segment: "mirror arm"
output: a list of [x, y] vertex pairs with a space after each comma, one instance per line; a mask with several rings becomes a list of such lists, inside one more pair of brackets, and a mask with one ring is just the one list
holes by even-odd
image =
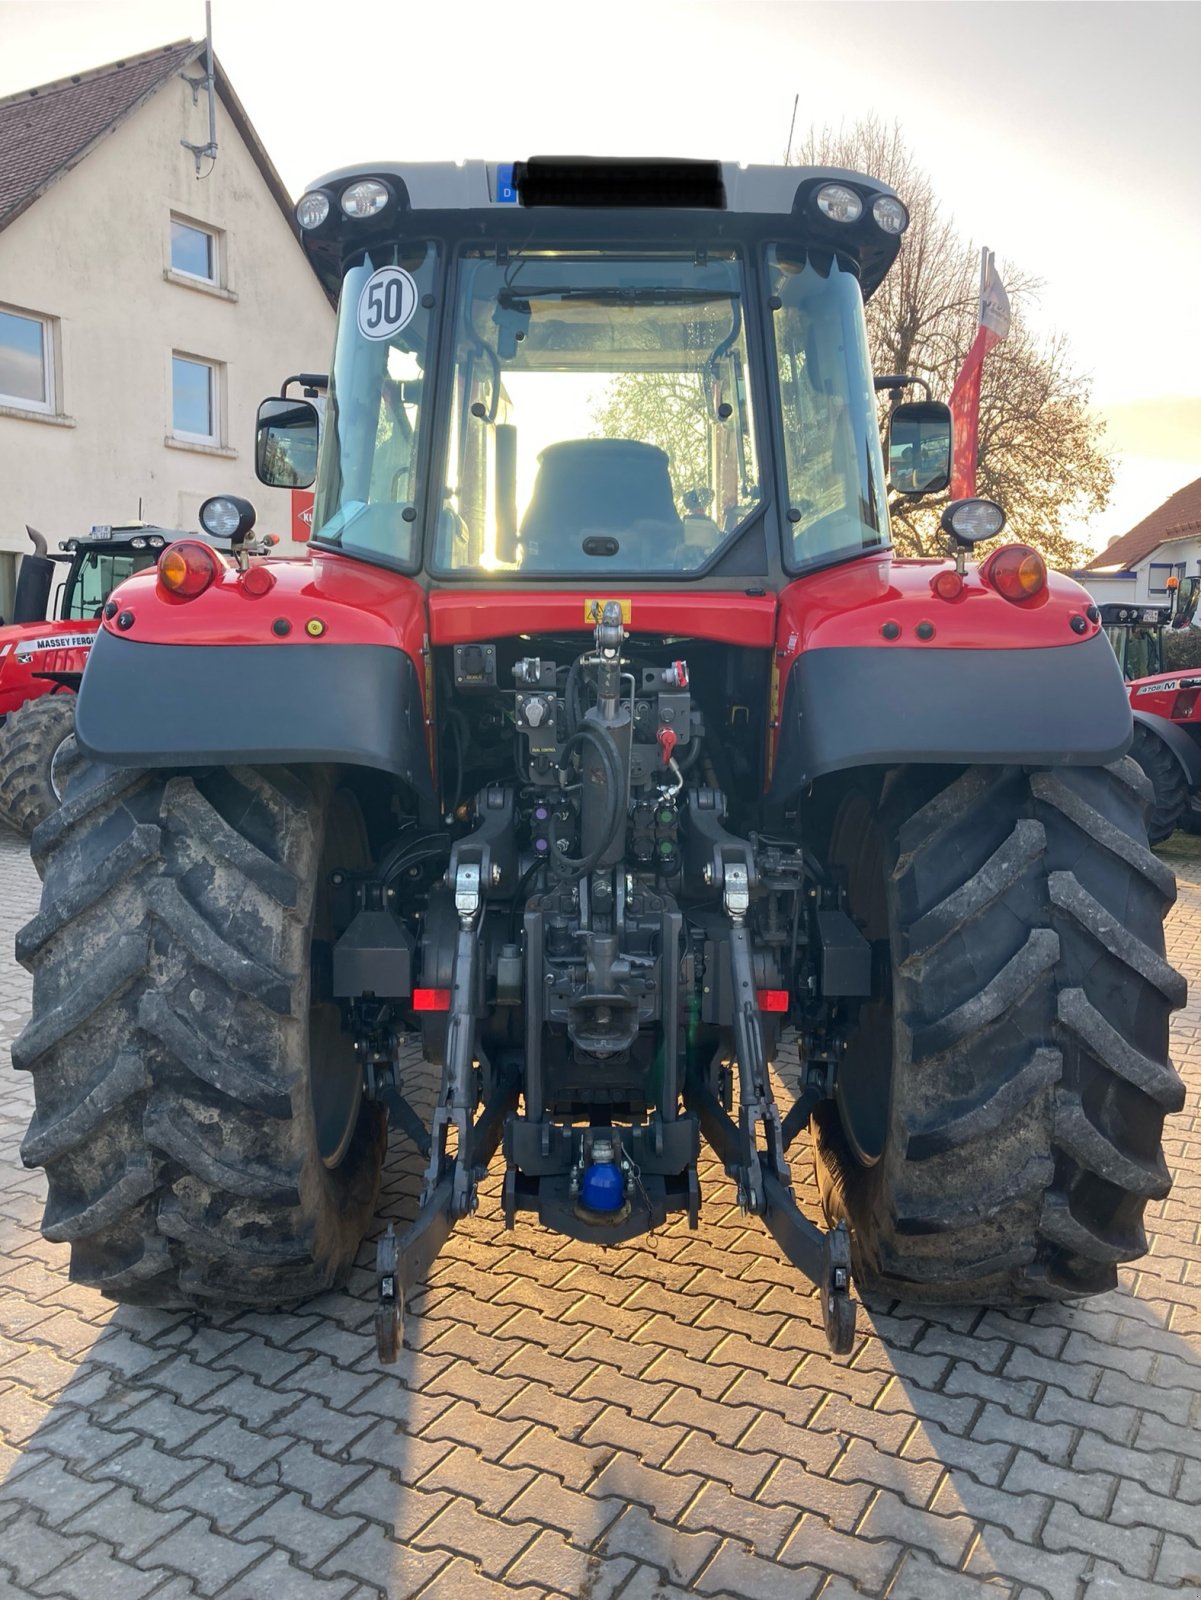
[[892, 406], [898, 405], [902, 398], [902, 391], [906, 387], [915, 385], [921, 389], [927, 402], [931, 397], [930, 386], [925, 380], [917, 376], [894, 374], [874, 376], [873, 382], [875, 393], [887, 392]]
[[292, 383], [301, 383], [305, 398], [311, 399], [328, 390], [329, 374], [305, 373], [303, 372], [287, 377], [282, 384], [279, 398], [288, 399], [287, 391]]

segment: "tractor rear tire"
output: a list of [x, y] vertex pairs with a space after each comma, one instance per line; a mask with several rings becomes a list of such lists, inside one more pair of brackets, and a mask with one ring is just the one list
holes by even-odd
[[0, 813], [20, 832], [30, 836], [35, 826], [58, 809], [62, 796], [64, 756], [74, 733], [75, 694], [46, 694], [26, 702], [10, 713], [0, 730]]
[[160, 1307], [291, 1304], [341, 1282], [373, 1217], [386, 1130], [379, 1107], [363, 1100], [359, 1067], [329, 991], [328, 873], [333, 864], [358, 865], [366, 846], [357, 806], [323, 768], [216, 768], [185, 774], [110, 769], [80, 763], [62, 807], [35, 832], [32, 851], [45, 879], [40, 912], [18, 935], [17, 956], [33, 975], [32, 1018], [12, 1048], [14, 1065], [33, 1073], [36, 1111], [21, 1151], [26, 1165], [45, 1167], [49, 1191], [42, 1232], [71, 1246], [71, 1278], [118, 1300]]
[[1163, 1116], [1183, 1106], [1183, 1087], [1168, 1058], [1168, 1014], [1185, 1002], [1185, 980], [1164, 960], [1163, 917], [1176, 895], [1173, 873], [1147, 849], [1142, 819], [1147, 784], [1128, 758], [1108, 768], [903, 770], [893, 773], [877, 811], [868, 795], [848, 796], [834, 824], [830, 856], [847, 870], [850, 904], [891, 978], [891, 994], [865, 1004], [850, 1034], [841, 1103], [827, 1101], [813, 1128], [819, 1181], [828, 1217], [850, 1225], [856, 1282], [866, 1293], [912, 1301], [1007, 1305], [1083, 1297], [1114, 1287], [1117, 1265], [1145, 1253], [1144, 1208], [1171, 1188], [1161, 1146]]
[[1163, 842], [1182, 824], [1189, 801], [1188, 783], [1180, 765], [1171, 751], [1152, 731], [1142, 724], [1136, 722], [1130, 754], [1140, 767], [1149, 781], [1153, 794], [1146, 816], [1147, 832], [1150, 844], [1155, 845]]

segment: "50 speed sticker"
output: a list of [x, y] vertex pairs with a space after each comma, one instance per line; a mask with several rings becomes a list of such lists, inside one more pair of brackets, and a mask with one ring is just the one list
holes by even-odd
[[357, 309], [357, 323], [359, 331], [365, 338], [376, 341], [389, 339], [406, 326], [415, 314], [419, 298], [417, 283], [404, 268], [390, 266], [378, 269], [366, 282], [360, 294]]

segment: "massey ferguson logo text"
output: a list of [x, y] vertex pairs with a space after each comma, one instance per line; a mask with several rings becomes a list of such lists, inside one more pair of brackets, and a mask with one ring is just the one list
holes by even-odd
[[27, 661], [34, 655], [54, 650], [75, 649], [90, 649], [94, 639], [94, 634], [67, 634], [38, 639], [17, 642], [14, 653], [17, 660]]

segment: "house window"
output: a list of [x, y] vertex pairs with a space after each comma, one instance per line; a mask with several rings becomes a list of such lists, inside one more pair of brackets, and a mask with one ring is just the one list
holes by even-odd
[[0, 403], [32, 411], [52, 413], [55, 409], [52, 326], [47, 318], [0, 308]]
[[1153, 595], [1167, 595], [1169, 591], [1167, 580], [1171, 577], [1183, 578], [1185, 570], [1185, 563], [1150, 563], [1148, 571], [1148, 594]]
[[172, 217], [171, 228], [171, 268], [175, 272], [212, 283], [218, 280], [218, 242], [214, 232]]
[[219, 434], [217, 365], [196, 358], [172, 354], [172, 431], [175, 437], [188, 441], [209, 444], [219, 444]]

